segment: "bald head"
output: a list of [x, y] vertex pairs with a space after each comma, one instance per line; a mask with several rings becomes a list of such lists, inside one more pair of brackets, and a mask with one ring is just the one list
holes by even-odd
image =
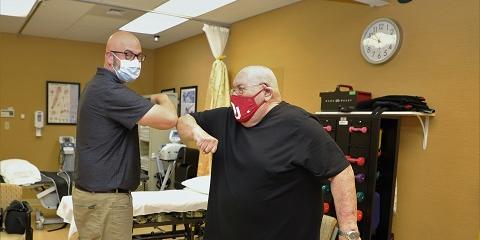
[[122, 53], [126, 51], [126, 50], [130, 51], [135, 54], [138, 54], [142, 52], [142, 50], [140, 42], [136, 36], [129, 32], [119, 31], [112, 34], [109, 38], [106, 45], [106, 50], [104, 66], [106, 68], [112, 70], [112, 66], [114, 63], [114, 57], [111, 52], [121, 52], [115, 55], [120, 59], [125, 59]]
[[264, 83], [268, 85], [270, 87], [278, 90], [278, 85], [277, 80], [272, 70], [264, 66], [247, 66], [240, 70], [238, 74], [236, 76], [234, 82], [241, 79], [249, 81], [248, 82], [248, 84], [257, 84]]
[[106, 48], [106, 52], [115, 51], [120, 51], [122, 52], [126, 50], [134, 51], [136, 53], [134, 50], [141, 52], [141, 46], [139, 41], [137, 37], [131, 33], [129, 32], [121, 31], [117, 31], [119, 32], [116, 32], [110, 36], [107, 42]]

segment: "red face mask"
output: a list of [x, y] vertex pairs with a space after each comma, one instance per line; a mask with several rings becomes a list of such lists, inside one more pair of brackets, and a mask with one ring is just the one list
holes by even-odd
[[263, 89], [257, 93], [253, 96], [250, 97], [234, 95], [231, 96], [231, 104], [236, 120], [242, 123], [246, 122], [252, 118], [254, 114], [264, 102], [260, 103], [262, 104], [257, 105], [255, 101], [255, 97], [261, 92], [265, 90]]

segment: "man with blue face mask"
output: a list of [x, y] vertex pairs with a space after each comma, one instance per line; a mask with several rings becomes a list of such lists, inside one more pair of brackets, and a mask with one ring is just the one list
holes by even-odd
[[94, 239], [119, 240], [132, 238], [132, 221], [133, 215], [132, 200], [130, 192], [138, 188], [140, 177], [140, 162], [137, 123], [159, 129], [168, 129], [174, 127], [177, 121], [176, 109], [165, 94], [152, 95], [149, 101], [128, 88], [127, 84], [137, 79], [141, 71], [141, 64], [146, 58], [142, 51], [139, 40], [131, 33], [119, 31], [113, 34], [108, 40], [105, 53], [104, 68], [98, 68], [96, 74], [83, 90], [79, 104], [77, 131], [77, 150], [74, 177], [75, 186], [72, 193], [75, 223], [78, 229], [80, 239], [85, 240]]
[[322, 215], [322, 181], [331, 180], [331, 189], [334, 199], [340, 231], [346, 234], [340, 235], [340, 240], [359, 240], [356, 212], [356, 195], [353, 171], [341, 150], [325, 131], [316, 118], [302, 109], [282, 101], [276, 78], [271, 70], [262, 66], [249, 66], [241, 70], [235, 77], [231, 91], [231, 108], [219, 108], [183, 116], [178, 121], [177, 128], [183, 140], [194, 140], [201, 151], [205, 153], [213, 153], [210, 189], [208, 205], [205, 240], [319, 240]]

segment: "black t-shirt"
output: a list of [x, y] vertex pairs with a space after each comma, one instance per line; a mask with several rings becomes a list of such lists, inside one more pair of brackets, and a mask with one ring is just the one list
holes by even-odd
[[321, 182], [338, 174], [349, 165], [342, 152], [336, 144], [327, 134], [317, 120], [303, 109], [282, 102], [266, 115], [263, 120], [254, 127], [246, 128], [235, 120], [231, 108], [220, 108], [192, 114], [200, 126], [211, 135], [219, 140], [217, 152], [213, 156], [211, 181], [207, 215], [206, 240], [219, 240], [318, 240], [322, 213], [322, 197]]
[[93, 79], [87, 84], [82, 93], [79, 105], [77, 131], [77, 147], [75, 167], [75, 184], [85, 189], [93, 191], [106, 191], [119, 188], [129, 190], [135, 190], [139, 184], [140, 172], [140, 158], [139, 154], [137, 122], [151, 109], [153, 103], [135, 93], [119, 80], [115, 74], [104, 68], [99, 68]]

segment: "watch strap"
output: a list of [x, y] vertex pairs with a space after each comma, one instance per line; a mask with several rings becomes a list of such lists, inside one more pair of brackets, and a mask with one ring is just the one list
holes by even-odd
[[[359, 239], [360, 234], [359, 233], [358, 231], [354, 231], [354, 230], [346, 232], [344, 232], [340, 230], [338, 231], [338, 235], [346, 238], [349, 240], [354, 240]], [[352, 237], [351, 237], [352, 233], [356, 233], [353, 239]]]

